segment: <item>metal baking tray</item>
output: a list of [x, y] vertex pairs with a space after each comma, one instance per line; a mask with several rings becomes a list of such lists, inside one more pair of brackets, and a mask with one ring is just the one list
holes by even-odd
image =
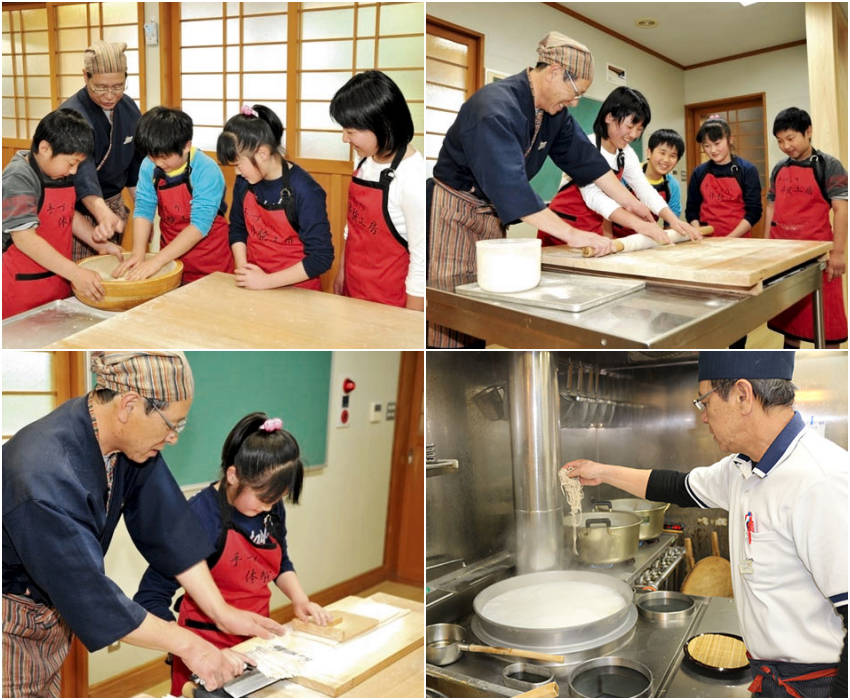
[[489, 300], [494, 300], [572, 312], [581, 312], [642, 290], [646, 285], [645, 281], [594, 276], [590, 275], [550, 272], [543, 272], [540, 284], [535, 288], [521, 292], [507, 293], [496, 293], [483, 291], [476, 282], [455, 287], [456, 293], [467, 296]]
[[25, 349], [42, 348], [114, 316], [117, 312], [103, 311], [83, 304], [74, 297], [66, 299], [54, 301], [3, 320], [2, 325], [2, 348], [7, 349]]

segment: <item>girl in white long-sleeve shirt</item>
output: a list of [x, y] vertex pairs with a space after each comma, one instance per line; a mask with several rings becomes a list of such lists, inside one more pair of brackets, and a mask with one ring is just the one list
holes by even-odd
[[[588, 136], [620, 179], [625, 179], [637, 198], [674, 230], [693, 239], [700, 239], [699, 232], [686, 223], [679, 220], [664, 200], [648, 182], [642, 170], [638, 156], [629, 144], [640, 137], [650, 120], [651, 112], [645, 97], [637, 90], [619, 86], [606, 98], [594, 122], [594, 133]], [[645, 221], [628, 212], [592, 183], [580, 188], [565, 175], [560, 189], [548, 207], [576, 228], [602, 234], [604, 218], [662, 242], [670, 242], [655, 222]], [[537, 235], [543, 239], [544, 245], [559, 245], [563, 243], [542, 232]]]

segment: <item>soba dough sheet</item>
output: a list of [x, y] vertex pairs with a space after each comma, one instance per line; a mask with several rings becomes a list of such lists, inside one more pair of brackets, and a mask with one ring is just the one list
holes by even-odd
[[[86, 262], [84, 265], [87, 269], [91, 269], [100, 274], [102, 279], [111, 282], [126, 281], [125, 277], [117, 278], [113, 278], [111, 273], [120, 265], [114, 256], [107, 257], [98, 257]], [[148, 279], [155, 279], [165, 275], [171, 272], [175, 269], [175, 264], [173, 261], [168, 263], [155, 275]]]
[[627, 605], [623, 597], [609, 587], [597, 584], [578, 582], [549, 582], [512, 590], [497, 596], [488, 602], [482, 610], [483, 616], [496, 623], [527, 628], [559, 628], [588, 624], [607, 617], [619, 611]]

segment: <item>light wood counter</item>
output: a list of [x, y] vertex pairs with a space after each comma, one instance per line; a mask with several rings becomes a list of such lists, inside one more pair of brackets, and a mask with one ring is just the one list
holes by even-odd
[[248, 290], [236, 287], [232, 275], [215, 273], [49, 345], [50, 349], [123, 349], [127, 348], [214, 349], [287, 348], [424, 349], [424, 313], [320, 292], [293, 288], [266, 290]]

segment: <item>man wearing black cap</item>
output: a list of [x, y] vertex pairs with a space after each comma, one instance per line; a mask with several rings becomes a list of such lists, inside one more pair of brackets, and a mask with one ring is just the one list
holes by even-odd
[[750, 688], [756, 697], [847, 697], [847, 560], [848, 452], [808, 429], [793, 407], [795, 386], [791, 383], [795, 353], [783, 351], [700, 352], [698, 397], [693, 401], [722, 451], [733, 453], [712, 466], [696, 468], [686, 474], [668, 470], [633, 469], [581, 460], [566, 463], [570, 477], [579, 477], [583, 485], [611, 484], [639, 497], [675, 503], [681, 507], [722, 508], [729, 511], [729, 549], [736, 606], [755, 679]]

